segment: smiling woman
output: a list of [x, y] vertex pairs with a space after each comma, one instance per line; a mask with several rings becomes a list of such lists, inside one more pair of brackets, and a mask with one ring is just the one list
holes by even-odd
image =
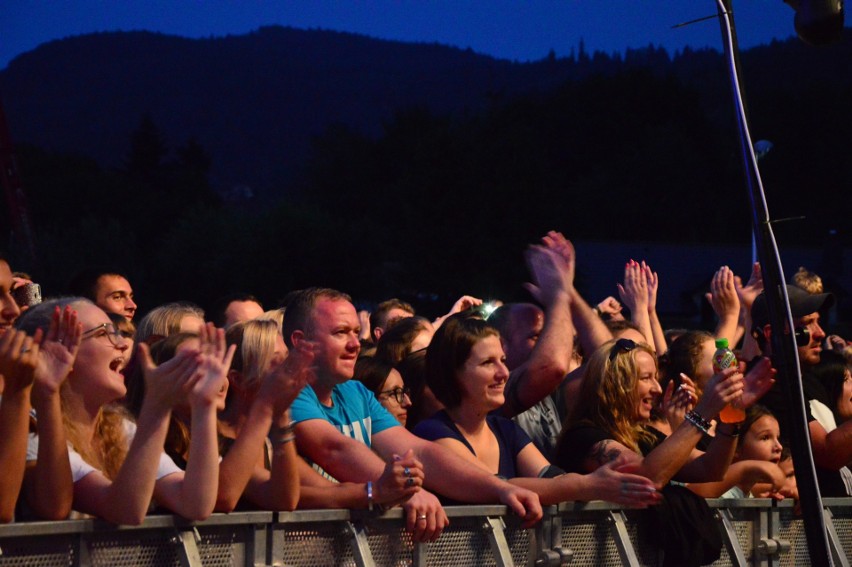
[[[159, 504], [189, 519], [204, 519], [213, 511], [218, 477], [215, 419], [216, 377], [205, 371], [206, 354], [191, 350], [158, 367], [150, 360], [147, 345], [141, 345], [138, 353], [146, 384], [146, 395], [135, 424], [125, 412], [112, 404], [126, 394], [124, 378], [119, 371], [128, 356], [128, 344], [103, 310], [84, 298], [67, 298], [46, 302], [28, 310], [18, 323], [23, 329], [47, 329], [54, 308], [69, 306], [76, 310], [82, 330], [79, 346], [69, 353], [71, 370], [60, 391], [62, 414], [68, 440], [73, 482], [73, 510], [100, 517], [114, 523], [137, 524], [143, 520], [153, 499]], [[174, 405], [183, 400], [192, 405], [192, 464], [185, 475], [163, 451], [166, 428]], [[28, 452], [35, 458], [37, 447]]]
[[420, 422], [414, 429], [415, 434], [444, 446], [475, 466], [536, 492], [545, 505], [567, 500], [586, 500], [603, 499], [635, 507], [643, 507], [656, 502], [657, 496], [650, 481], [639, 476], [618, 472], [614, 465], [600, 468], [591, 475], [568, 474], [549, 463], [518, 425], [493, 413], [505, 403], [504, 389], [509, 373], [497, 331], [480, 318], [460, 314], [448, 318], [437, 331], [427, 351], [427, 380], [435, 395], [446, 407], [431, 418]]

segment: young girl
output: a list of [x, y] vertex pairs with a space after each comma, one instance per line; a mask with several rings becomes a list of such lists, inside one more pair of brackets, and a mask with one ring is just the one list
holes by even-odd
[[759, 483], [770, 485], [761, 487], [761, 494], [769, 493], [774, 495], [784, 487], [786, 480], [786, 475], [779, 465], [782, 454], [782, 446], [779, 441], [780, 431], [778, 422], [768, 409], [757, 404], [748, 410], [746, 420], [742, 423], [735, 453], [731, 464], [723, 480], [719, 482], [688, 485], [692, 491], [707, 498], [719, 497], [726, 498], [744, 498], [751, 497], [754, 486]]

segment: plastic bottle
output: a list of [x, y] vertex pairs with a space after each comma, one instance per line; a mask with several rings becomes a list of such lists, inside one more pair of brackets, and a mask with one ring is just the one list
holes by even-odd
[[[713, 360], [712, 364], [714, 373], [718, 373], [727, 368], [737, 366], [738, 362], [734, 353], [730, 350], [729, 346], [728, 339], [724, 338], [715, 339], [716, 350], [713, 356]], [[744, 410], [732, 404], [728, 404], [722, 410], [719, 415], [720, 421], [724, 423], [738, 423], [744, 421], [746, 417]]]

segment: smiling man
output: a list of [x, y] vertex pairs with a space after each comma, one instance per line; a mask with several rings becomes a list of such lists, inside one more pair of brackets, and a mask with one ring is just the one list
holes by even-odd
[[[827, 336], [820, 325], [820, 312], [834, 305], [834, 297], [830, 294], [812, 294], [789, 284], [787, 289], [794, 326], [801, 372], [810, 440], [819, 484], [822, 496], [843, 497], [852, 495], [852, 473], [846, 466], [852, 459], [852, 421], [836, 424], [832, 410], [837, 401], [831, 399], [823, 385], [812, 375], [812, 369], [820, 363], [823, 339]], [[765, 294], [761, 293], [755, 301], [752, 308], [753, 335], [766, 356], [772, 357], [771, 338], [773, 330], [770, 326]], [[790, 411], [778, 384], [763, 398], [763, 402], [775, 415], [781, 427], [782, 444], [787, 444], [789, 439]]]
[[[315, 352], [316, 381], [303, 390], [291, 408], [299, 452], [338, 481], [375, 482], [383, 472], [384, 462], [411, 450], [425, 472], [424, 486], [459, 501], [482, 503], [503, 503], [530, 523], [537, 521], [542, 513], [537, 496], [531, 492], [512, 485], [470, 464], [439, 445], [416, 437], [403, 427], [379, 404], [374, 395], [359, 382], [351, 380], [360, 348], [358, 315], [348, 295], [331, 289], [312, 288], [300, 291], [288, 305], [283, 324], [284, 340], [291, 349], [309, 344]], [[404, 505], [409, 527], [418, 539], [435, 539], [448, 522], [446, 515], [434, 496], [425, 490], [417, 493]]]
[[89, 269], [79, 272], [68, 286], [72, 295], [84, 297], [89, 299], [106, 312], [114, 313], [124, 316], [128, 321], [132, 320], [137, 310], [137, 305], [134, 300], [134, 294], [133, 289], [125, 276], [115, 271]]

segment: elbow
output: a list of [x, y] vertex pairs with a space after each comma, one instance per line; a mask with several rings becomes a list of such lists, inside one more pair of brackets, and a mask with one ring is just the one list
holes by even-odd
[[232, 512], [235, 508], [238, 500], [233, 498], [225, 497], [219, 497], [216, 501], [214, 508], [214, 512], [228, 513]]
[[203, 521], [210, 517], [213, 511], [212, 501], [210, 505], [199, 504], [182, 507], [180, 510], [175, 510], [174, 512], [183, 518], [190, 521]]
[[138, 526], [142, 524], [146, 516], [144, 512], [140, 513], [117, 510], [115, 514], [104, 515], [103, 519], [111, 523], [119, 525]]

